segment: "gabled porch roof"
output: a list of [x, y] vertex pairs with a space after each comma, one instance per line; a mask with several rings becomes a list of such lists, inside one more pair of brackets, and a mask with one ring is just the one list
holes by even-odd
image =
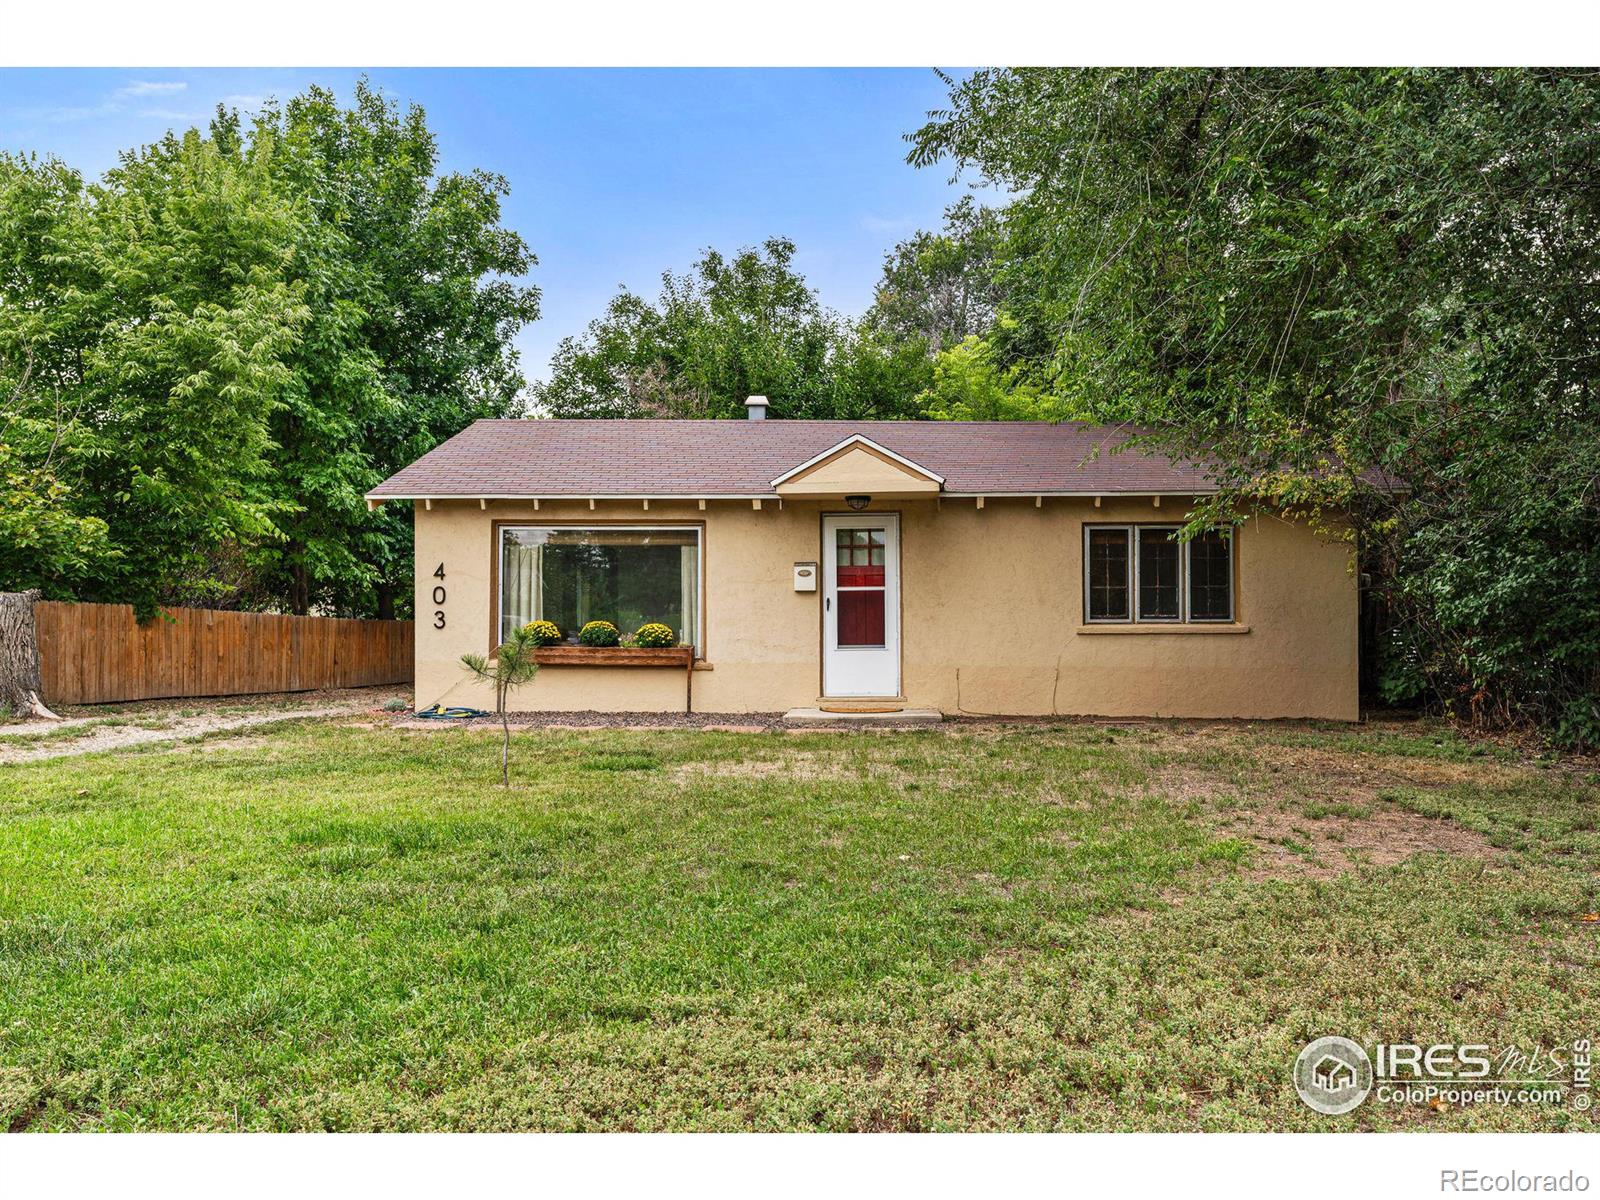
[[863, 434], [855, 433], [770, 481], [773, 491], [780, 496], [828, 497], [862, 493], [888, 498], [937, 495], [944, 485], [944, 478], [910, 459], [880, 445]]

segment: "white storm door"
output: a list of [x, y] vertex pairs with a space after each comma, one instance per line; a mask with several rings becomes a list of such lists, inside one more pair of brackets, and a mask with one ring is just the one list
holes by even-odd
[[824, 695], [830, 697], [897, 697], [900, 693], [900, 593], [897, 515], [892, 514], [827, 516], [823, 518]]

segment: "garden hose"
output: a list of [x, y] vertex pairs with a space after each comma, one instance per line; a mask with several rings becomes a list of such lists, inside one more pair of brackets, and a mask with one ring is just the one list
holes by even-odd
[[431, 708], [417, 711], [413, 716], [417, 719], [447, 720], [452, 719], [468, 719], [486, 717], [490, 715], [488, 711], [475, 708], [459, 706], [447, 707], [441, 704], [437, 704]]

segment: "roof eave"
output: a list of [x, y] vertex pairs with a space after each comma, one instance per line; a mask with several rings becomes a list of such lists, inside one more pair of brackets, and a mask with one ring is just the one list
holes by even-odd
[[[509, 500], [586, 501], [591, 499], [673, 501], [773, 499], [782, 498], [774, 491], [715, 492], [621, 492], [591, 491], [560, 493], [545, 491], [513, 492], [449, 492], [366, 493], [364, 499], [379, 501], [428, 500], [434, 501]], [[1070, 489], [1056, 489], [1035, 487], [1018, 490], [977, 489], [957, 491], [945, 490], [938, 494], [943, 498], [1030, 498], [1041, 496], [1064, 498], [1092, 498], [1098, 496], [1144, 496], [1211, 495], [1219, 491], [1215, 486], [1140, 488], [1105, 487]]]

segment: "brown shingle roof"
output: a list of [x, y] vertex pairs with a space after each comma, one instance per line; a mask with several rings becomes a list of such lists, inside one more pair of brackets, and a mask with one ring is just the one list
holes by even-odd
[[579, 420], [514, 419], [478, 421], [373, 489], [372, 498], [567, 496], [721, 496], [772, 495], [771, 480], [857, 433], [945, 478], [946, 493], [1002, 494], [1069, 493], [1203, 493], [1216, 490], [1202, 468], [1133, 448], [1114, 453], [1136, 430], [1073, 423], [901, 421]]

